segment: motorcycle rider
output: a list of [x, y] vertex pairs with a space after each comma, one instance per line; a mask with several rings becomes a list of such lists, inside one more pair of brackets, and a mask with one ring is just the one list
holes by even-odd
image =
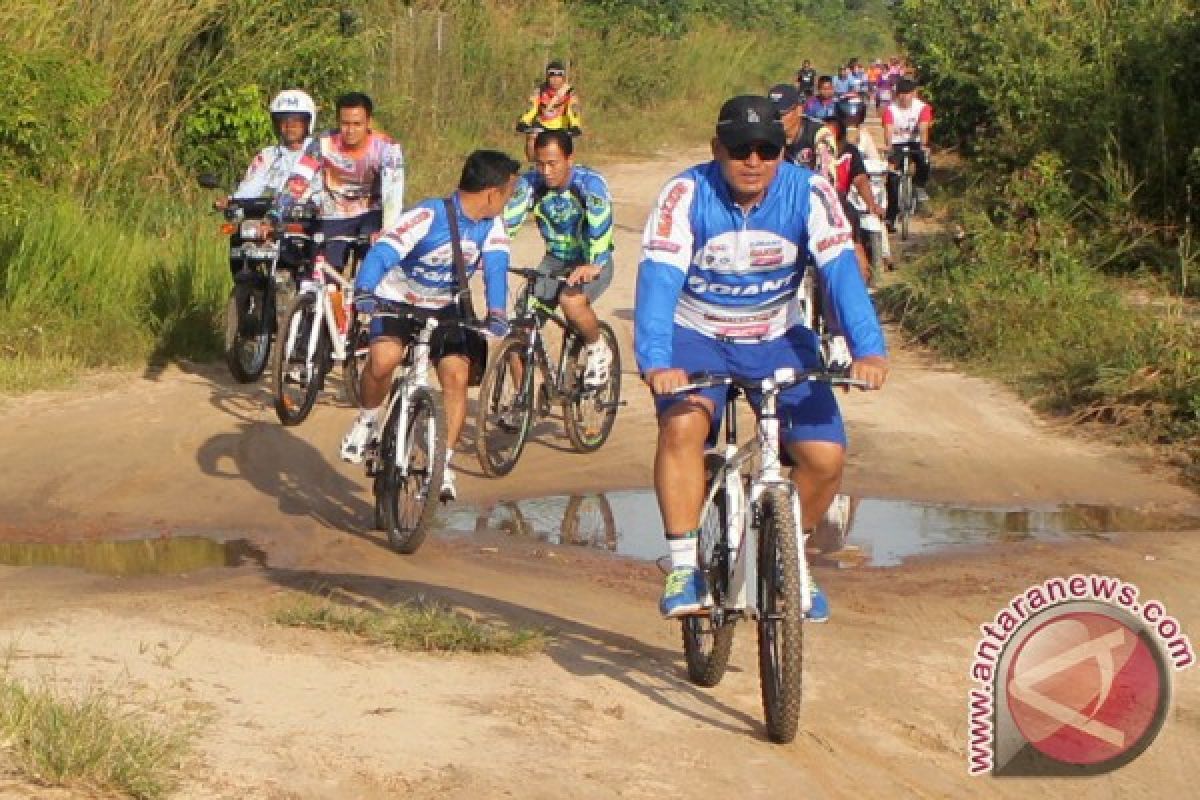
[[370, 233], [374, 238], [382, 228], [393, 228], [402, 210], [405, 167], [402, 147], [387, 135], [372, 129], [373, 104], [370, 96], [352, 91], [336, 100], [337, 128], [313, 139], [289, 176], [278, 205], [284, 213], [293, 205], [313, 197], [319, 188], [319, 232], [325, 236], [324, 257], [329, 265], [340, 271], [346, 263], [350, 249], [349, 241], [328, 241], [332, 237], [355, 236]]
[[[277, 142], [262, 149], [251, 162], [231, 198], [246, 199], [274, 196], [281, 192], [296, 163], [309, 143], [316, 122], [316, 105], [308, 94], [298, 89], [289, 89], [281, 92], [273, 98], [268, 108], [273, 128], [277, 137]], [[229, 198], [221, 198], [213, 203], [217, 209], [227, 208]]]
[[784, 127], [788, 143], [785, 147], [784, 158], [793, 163], [813, 169], [816, 162], [815, 144], [818, 132], [825, 126], [824, 120], [807, 115], [804, 111], [801, 96], [794, 88], [786, 84], [777, 84], [768, 90], [767, 95], [779, 114]]
[[804, 107], [804, 115], [826, 120], [833, 115], [836, 99], [833, 80], [832, 76], [824, 75], [817, 80], [817, 93], [807, 100]]

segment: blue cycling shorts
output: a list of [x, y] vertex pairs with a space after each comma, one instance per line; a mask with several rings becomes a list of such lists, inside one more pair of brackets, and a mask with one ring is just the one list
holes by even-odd
[[[690, 373], [699, 372], [734, 376], [751, 380], [769, 377], [776, 369], [787, 367], [809, 370], [820, 367], [816, 335], [802, 326], [793, 327], [783, 336], [776, 339], [751, 343], [737, 343], [721, 341], [677, 325], [674, 329], [672, 367], [680, 368]], [[832, 387], [827, 383], [811, 381], [787, 388], [780, 396], [778, 407], [782, 442], [826, 441], [846, 447], [847, 441], [844, 426]], [[715, 408], [707, 446], [714, 446], [722, 422], [728, 391], [728, 387], [714, 387], [693, 392], [710, 400]], [[656, 407], [659, 416], [685, 396], [655, 397]], [[747, 398], [757, 414], [761, 403], [761, 392], [749, 392]]]

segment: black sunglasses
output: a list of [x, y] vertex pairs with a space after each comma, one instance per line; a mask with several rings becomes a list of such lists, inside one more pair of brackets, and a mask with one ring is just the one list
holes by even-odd
[[772, 161], [779, 158], [783, 149], [782, 146], [766, 142], [756, 142], [726, 147], [731, 159], [740, 161], [747, 160], [752, 153], [756, 153], [763, 161]]
[[546, 71], [547, 76], [565, 76], [565, 70], [551, 69]]

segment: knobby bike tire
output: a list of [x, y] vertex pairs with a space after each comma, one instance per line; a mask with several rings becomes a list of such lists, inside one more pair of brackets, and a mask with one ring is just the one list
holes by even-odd
[[910, 233], [910, 224], [913, 211], [913, 193], [911, 177], [906, 175], [902, 178], [899, 191], [899, 198], [900, 234], [902, 240], [908, 240]]
[[362, 408], [360, 388], [360, 383], [367, 359], [367, 349], [369, 345], [369, 321], [356, 315], [351, 323], [346, 342], [346, 359], [343, 366], [343, 378], [348, 402], [358, 408]]
[[[476, 452], [482, 470], [489, 477], [505, 476], [514, 468], [521, 455], [531, 427], [533, 404], [533, 365], [525, 360], [526, 345], [521, 339], [511, 338], [504, 341], [489, 365], [481, 384], [476, 406]], [[511, 358], [519, 359], [523, 366], [521, 386], [515, 387], [512, 383]], [[505, 389], [516, 390], [508, 402], [516, 405], [513, 409], [505, 411]], [[503, 416], [507, 413], [513, 415], [506, 421]]]
[[[309, 326], [315, 323], [314, 306], [317, 298], [310, 294], [299, 294], [293, 301], [277, 337], [276, 355], [273, 373], [273, 389], [277, 416], [284, 426], [293, 426], [302, 423], [312, 411], [330, 364], [330, 343], [327, 329], [321, 329], [306, 382], [301, 386], [299, 400], [293, 400], [290, 394], [291, 386], [286, 380], [289, 369], [296, 363], [305, 363], [307, 353], [307, 340], [298, 333], [308, 328], [303, 324], [306, 316]], [[287, 352], [289, 339], [293, 339], [293, 353]], [[293, 354], [298, 357], [296, 362], [292, 362]], [[293, 326], [297, 332], [293, 337]]]
[[[620, 352], [615, 334], [606, 322], [599, 321], [600, 332], [613, 355], [608, 383], [600, 389], [583, 389], [582, 380], [587, 358], [583, 353], [585, 345], [581, 337], [572, 337], [568, 359], [567, 385], [563, 404], [564, 426], [569, 440], [577, 452], [592, 452], [603, 446], [612, 431], [620, 401], [621, 379], [621, 365]], [[587, 418], [594, 414], [599, 418], [599, 426], [589, 426]]]
[[259, 379], [267, 367], [271, 348], [271, 335], [269, 323], [264, 317], [268, 312], [266, 298], [267, 288], [258, 289], [245, 284], [236, 284], [231, 291], [225, 314], [224, 353], [226, 362], [233, 378], [240, 383], [250, 383]]
[[[714, 687], [721, 681], [727, 668], [735, 633], [735, 620], [731, 617], [722, 617], [720, 625], [714, 624], [712, 614], [685, 617], [681, 620], [684, 651], [689, 679], [701, 687]], [[728, 537], [729, 533], [728, 500], [725, 489], [720, 487], [702, 510], [698, 545], [699, 565], [704, 574], [712, 599], [712, 608], [721, 608], [727, 603], [728, 587]], [[709, 485], [715, 480], [724, 480], [723, 468], [725, 461], [720, 456], [710, 455], [705, 459]]]
[[[439, 396], [427, 388], [418, 388], [412, 395], [405, 414], [402, 402], [395, 403], [382, 431], [380, 443], [380, 468], [375, 480], [377, 509], [382, 512], [382, 522], [392, 548], [400, 554], [412, 554], [418, 549], [435, 517], [437, 503], [431, 501], [436, 487], [440, 487], [445, 467], [446, 437], [446, 420]], [[407, 427], [408, 475], [401, 475], [396, 463], [397, 433], [401, 424]], [[433, 453], [428, 452], [428, 434], [431, 425], [433, 433]]]
[[772, 742], [787, 743], [793, 740], [797, 731], [802, 691], [803, 623], [797, 527], [789, 494], [784, 487], [770, 487], [762, 495], [758, 561], [758, 646], [761, 690], [768, 736]]
[[[616, 553], [618, 543], [615, 516], [608, 499], [602, 494], [594, 495], [574, 495], [568, 500], [561, 528], [562, 543], [567, 544], [588, 546]], [[594, 527], [585, 524], [585, 512], [590, 508], [595, 508], [601, 528], [598, 536]]]

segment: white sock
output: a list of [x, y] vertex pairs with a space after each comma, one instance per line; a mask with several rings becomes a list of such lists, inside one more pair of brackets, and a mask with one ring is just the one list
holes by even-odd
[[680, 535], [667, 535], [667, 541], [673, 569], [687, 568], [694, 569], [698, 568], [697, 531], [690, 531]]
[[358, 418], [358, 423], [369, 425], [373, 427], [377, 416], [381, 407], [378, 406], [372, 409], [361, 409]]
[[445, 463], [446, 468], [450, 467], [454, 454], [454, 448], [446, 448]]

